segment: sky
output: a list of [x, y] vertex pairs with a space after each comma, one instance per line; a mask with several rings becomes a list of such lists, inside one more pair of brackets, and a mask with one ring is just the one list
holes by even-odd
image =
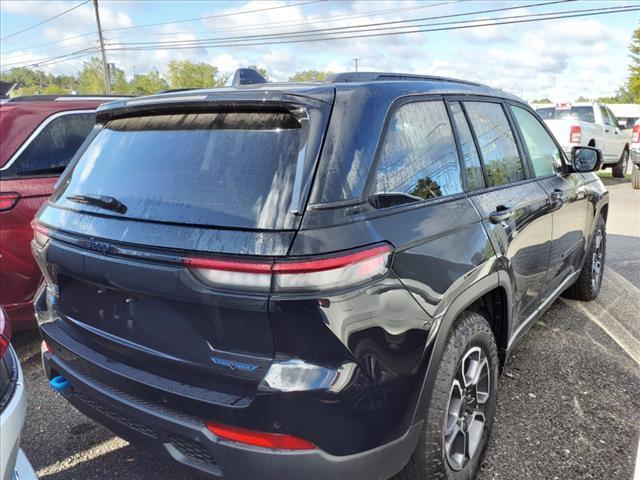
[[[164, 74], [170, 61], [186, 59], [215, 65], [222, 73], [233, 73], [236, 68], [253, 64], [266, 69], [271, 80], [285, 81], [296, 71], [312, 69], [339, 72], [353, 70], [355, 57], [360, 71], [392, 71], [446, 76], [481, 82], [531, 100], [547, 96], [554, 101], [571, 101], [580, 96], [591, 98], [610, 95], [627, 80], [629, 59], [628, 48], [634, 28], [640, 27], [640, 11], [597, 16], [505, 25], [492, 25], [492, 19], [537, 13], [633, 5], [635, 0], [582, 0], [538, 6], [528, 6], [545, 0], [441, 0], [425, 1], [357, 0], [260, 0], [218, 1], [98, 0], [109, 61], [126, 71], [127, 78], [156, 69]], [[82, 1], [22, 1], [0, 0], [0, 67], [4, 71], [14, 66], [25, 66], [99, 45], [92, 1], [40, 26], [16, 35], [12, 34], [78, 5]], [[423, 18], [418, 24], [465, 20], [489, 25], [475, 28], [346, 39], [325, 39], [321, 41], [265, 45], [221, 46], [208, 48], [131, 50], [131, 44], [123, 50], [112, 50], [122, 43], [220, 38], [287, 32], [308, 32], [312, 30]], [[89, 57], [76, 58], [72, 56], [42, 67], [46, 72], [74, 74]], [[432, 19], [436, 17], [517, 6], [514, 10], [491, 13], [477, 13], [458, 18]], [[164, 25], [141, 26], [165, 22], [178, 22]]]

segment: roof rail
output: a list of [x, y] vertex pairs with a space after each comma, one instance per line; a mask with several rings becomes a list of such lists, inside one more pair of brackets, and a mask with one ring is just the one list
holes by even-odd
[[29, 95], [25, 96], [20, 96], [14, 97], [8, 100], [10, 102], [24, 102], [47, 101], [84, 101], [93, 100], [114, 99], [134, 97], [131, 95]]
[[384, 81], [436, 81], [451, 82], [467, 84], [478, 86], [483, 85], [475, 82], [463, 80], [437, 76], [401, 73], [383, 72], [345, 72], [331, 75], [327, 77], [326, 81], [337, 83], [352, 83], [361, 82]]

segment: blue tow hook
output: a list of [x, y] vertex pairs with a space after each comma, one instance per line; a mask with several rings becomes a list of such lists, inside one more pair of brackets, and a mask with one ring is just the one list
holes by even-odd
[[70, 385], [68, 381], [62, 376], [56, 376], [49, 381], [50, 386], [55, 390], [59, 392], [61, 392], [65, 390], [70, 387]]

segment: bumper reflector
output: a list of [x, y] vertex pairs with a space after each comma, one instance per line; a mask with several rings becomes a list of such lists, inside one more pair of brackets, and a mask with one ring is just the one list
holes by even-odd
[[206, 422], [207, 429], [219, 437], [223, 439], [254, 446], [272, 449], [291, 450], [313, 450], [318, 448], [311, 442], [301, 438], [289, 435], [260, 432], [242, 428], [218, 424], [211, 422]]

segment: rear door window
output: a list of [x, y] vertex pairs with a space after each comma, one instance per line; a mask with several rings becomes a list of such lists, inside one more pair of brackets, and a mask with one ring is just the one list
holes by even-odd
[[465, 102], [464, 104], [475, 133], [480, 149], [488, 180], [490, 186], [497, 186], [512, 183], [525, 179], [524, 169], [515, 141], [513, 133], [501, 104], [485, 102]]
[[519, 107], [512, 106], [511, 108], [522, 133], [523, 139], [531, 161], [535, 175], [539, 177], [554, 174], [556, 170], [561, 164], [561, 154], [556, 144], [537, 118], [527, 110]]
[[444, 103], [439, 100], [429, 102], [415, 102], [406, 104], [397, 109], [388, 124], [379, 158], [375, 179], [375, 192], [380, 206], [387, 206], [460, 193], [463, 192], [459, 162], [452, 130]]
[[11, 174], [18, 176], [41, 175], [57, 175], [61, 173], [84, 141], [95, 124], [95, 113], [90, 112], [82, 113], [70, 113], [66, 112], [49, 121], [36, 136], [22, 151], [11, 168]]
[[469, 190], [476, 190], [485, 186], [485, 182], [479, 156], [468, 124], [465, 115], [459, 102], [452, 102], [450, 106], [451, 111], [458, 135], [461, 149], [463, 157], [463, 161], [467, 178], [467, 185]]
[[185, 113], [116, 119], [106, 123], [83, 154], [67, 181], [67, 185], [57, 196], [58, 202], [70, 208], [111, 213], [97, 206], [76, 201], [79, 196], [99, 196], [115, 199], [125, 207], [118, 215], [134, 219], [186, 224], [257, 229], [291, 228], [291, 214], [296, 171], [306, 148], [308, 122], [301, 122], [289, 113], [218, 112], [214, 113]]

